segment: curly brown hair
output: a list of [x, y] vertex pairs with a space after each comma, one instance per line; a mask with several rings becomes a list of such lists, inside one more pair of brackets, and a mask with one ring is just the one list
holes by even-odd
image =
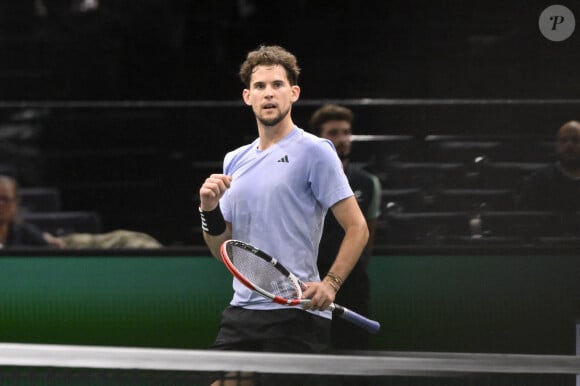
[[296, 57], [291, 53], [282, 47], [275, 45], [271, 46], [261, 45], [256, 49], [248, 53], [246, 59], [240, 66], [239, 76], [242, 82], [249, 88], [252, 74], [257, 66], [264, 65], [268, 66], [275, 65], [282, 65], [286, 70], [288, 80], [291, 85], [297, 85], [300, 69], [297, 63]]

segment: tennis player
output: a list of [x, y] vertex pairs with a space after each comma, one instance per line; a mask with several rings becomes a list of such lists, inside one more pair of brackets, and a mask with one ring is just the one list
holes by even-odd
[[[303, 307], [306, 311], [274, 303], [254, 293], [234, 280], [234, 294], [229, 306], [223, 312], [219, 332], [211, 349], [271, 352], [321, 352], [327, 348], [329, 342], [331, 313], [327, 309], [356, 263], [368, 240], [368, 228], [332, 143], [306, 132], [294, 124], [291, 115], [292, 106], [300, 97], [298, 82], [300, 70], [295, 56], [280, 46], [262, 46], [249, 53], [240, 68], [240, 77], [245, 86], [242, 93], [243, 101], [252, 108], [257, 123], [258, 139], [229, 153], [224, 158], [223, 174], [211, 174], [200, 188], [200, 210], [204, 238], [213, 255], [220, 260], [219, 246], [227, 239], [237, 239], [253, 245], [276, 258], [308, 286], [302, 296], [312, 300]], [[342, 244], [327, 275], [321, 281], [316, 263], [324, 219], [329, 208], [345, 231]]]

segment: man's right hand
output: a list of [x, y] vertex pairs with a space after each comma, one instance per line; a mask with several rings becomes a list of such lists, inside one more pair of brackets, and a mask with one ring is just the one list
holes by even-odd
[[201, 187], [199, 192], [200, 200], [200, 208], [204, 211], [210, 211], [215, 209], [218, 205], [220, 199], [228, 188], [230, 187], [232, 181], [232, 177], [224, 174], [211, 174], [205, 181]]

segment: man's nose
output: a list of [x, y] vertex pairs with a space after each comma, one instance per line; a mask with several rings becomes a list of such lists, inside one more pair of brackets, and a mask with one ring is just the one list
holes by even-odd
[[268, 85], [265, 88], [265, 95], [268, 96], [272, 96], [274, 92], [274, 88], [272, 86]]

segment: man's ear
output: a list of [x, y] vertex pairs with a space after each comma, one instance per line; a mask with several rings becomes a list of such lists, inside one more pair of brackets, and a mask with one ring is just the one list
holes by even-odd
[[248, 89], [244, 89], [242, 93], [242, 98], [243, 100], [246, 105], [251, 105], [250, 96], [250, 90]]
[[292, 85], [292, 91], [291, 100], [293, 103], [297, 101], [298, 100], [300, 95], [300, 91], [301, 91], [299, 86], [298, 85], [294, 85], [293, 87]]

